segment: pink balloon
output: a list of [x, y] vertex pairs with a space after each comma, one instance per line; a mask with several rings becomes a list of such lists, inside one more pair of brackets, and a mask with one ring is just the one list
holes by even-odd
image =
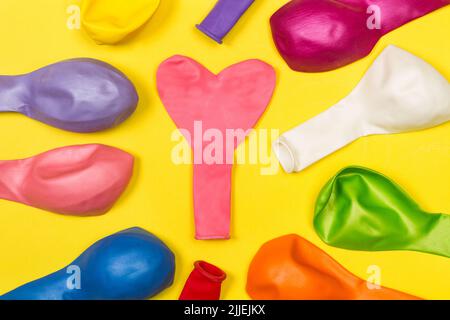
[[[163, 62], [160, 66], [157, 73], [157, 85], [160, 97], [167, 111], [193, 148], [194, 158], [194, 207], [197, 239], [228, 239], [230, 235], [230, 212], [231, 178], [234, 150], [245, 138], [264, 112], [271, 99], [276, 83], [276, 76], [273, 67], [259, 60], [248, 60], [229, 67], [216, 76], [197, 62], [187, 57], [175, 56]], [[216, 146], [212, 161], [204, 156], [210, 151], [210, 143], [202, 141], [210, 134], [214, 135], [219, 133], [222, 137], [221, 141], [214, 140]], [[227, 130], [245, 132], [230, 143], [226, 144]]]
[[368, 55], [382, 36], [403, 25], [449, 4], [450, 0], [294, 0], [281, 7], [271, 18], [271, 24], [273, 36], [276, 46], [290, 68], [296, 71], [311, 72], [320, 72], [332, 70], [347, 65]]
[[66, 215], [87, 216], [100, 215], [106, 213], [113, 205], [126, 188], [132, 175], [134, 159], [131, 155], [121, 150], [108, 146], [96, 144], [72, 146], [55, 149], [27, 159], [17, 160], [0, 161], [0, 198], [21, 203], [38, 208]]

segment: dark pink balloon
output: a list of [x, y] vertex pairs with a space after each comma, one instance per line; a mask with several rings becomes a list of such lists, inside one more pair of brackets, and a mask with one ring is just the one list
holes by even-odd
[[[291, 68], [296, 71], [311, 72], [320, 72], [332, 70], [347, 65], [368, 55], [382, 36], [403, 25], [449, 4], [450, 0], [293, 0], [277, 11], [271, 18], [271, 24], [274, 41], [280, 53]], [[379, 17], [379, 26], [373, 23], [373, 17]]]
[[95, 144], [59, 148], [27, 159], [17, 160], [0, 161], [0, 198], [18, 202], [45, 210], [67, 215], [88, 216], [104, 214], [110, 209], [125, 189], [129, 182], [133, 172], [133, 166], [134, 160], [133, 156], [121, 150], [108, 146]]

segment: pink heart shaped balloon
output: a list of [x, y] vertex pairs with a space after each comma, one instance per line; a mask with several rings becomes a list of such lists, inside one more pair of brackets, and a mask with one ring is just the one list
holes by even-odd
[[194, 155], [194, 207], [197, 239], [228, 239], [230, 235], [230, 212], [231, 178], [234, 150], [243, 141], [262, 115], [270, 102], [276, 83], [276, 76], [273, 67], [259, 60], [249, 60], [230, 66], [216, 76], [197, 62], [185, 56], [175, 56], [161, 63], [157, 73], [157, 85], [160, 97], [166, 109], [193, 149]]
[[88, 216], [104, 214], [111, 208], [128, 184], [132, 175], [134, 160], [133, 156], [121, 150], [108, 146], [96, 144], [71, 146], [55, 149], [27, 159], [0, 161], [0, 198], [21, 203], [49, 211], [67, 215]]

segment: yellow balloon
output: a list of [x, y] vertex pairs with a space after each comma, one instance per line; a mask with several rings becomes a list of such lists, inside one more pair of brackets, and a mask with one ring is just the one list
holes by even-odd
[[121, 41], [144, 25], [153, 15], [159, 5], [160, 0], [83, 0], [81, 10], [83, 26], [91, 38], [100, 44], [114, 44]]

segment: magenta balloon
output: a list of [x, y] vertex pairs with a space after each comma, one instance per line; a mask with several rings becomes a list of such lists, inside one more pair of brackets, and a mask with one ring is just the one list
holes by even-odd
[[[274, 41], [280, 53], [291, 68], [296, 71], [311, 72], [320, 72], [332, 70], [347, 65], [368, 55], [382, 36], [412, 20], [416, 19], [449, 4], [450, 0], [293, 0], [277, 11], [271, 18], [271, 24]], [[378, 17], [379, 25], [374, 23], [373, 17]]]

